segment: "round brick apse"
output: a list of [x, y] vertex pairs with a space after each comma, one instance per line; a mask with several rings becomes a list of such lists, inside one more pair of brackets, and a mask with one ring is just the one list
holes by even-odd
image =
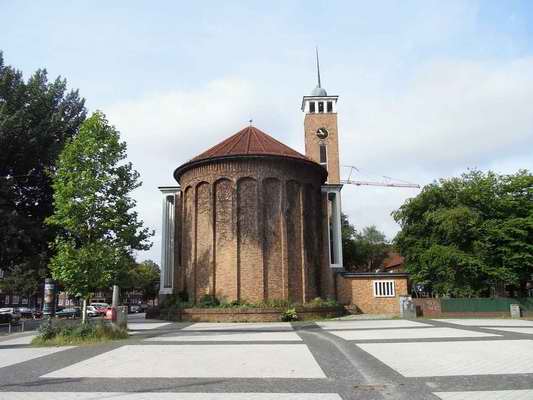
[[321, 295], [320, 284], [324, 261], [328, 254], [325, 250], [323, 211], [325, 199], [321, 193], [321, 185], [325, 182], [327, 174], [324, 168], [304, 157], [296, 157], [285, 154], [245, 154], [210, 155], [206, 158], [196, 158], [178, 168], [174, 174], [182, 190], [179, 252], [176, 282], [179, 290], [187, 292], [190, 300], [199, 301], [204, 295], [213, 295], [220, 300], [229, 301], [237, 300], [256, 303], [268, 300], [287, 300], [298, 303], [303, 303]]

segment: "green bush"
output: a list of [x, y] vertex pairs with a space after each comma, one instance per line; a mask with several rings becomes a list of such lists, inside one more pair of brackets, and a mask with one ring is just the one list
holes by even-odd
[[38, 336], [32, 340], [32, 344], [44, 346], [56, 346], [76, 344], [82, 344], [102, 342], [112, 340], [126, 339], [128, 335], [126, 330], [115, 328], [102, 322], [70, 325], [63, 325], [47, 320], [40, 326]]
[[295, 321], [298, 320], [298, 316], [295, 308], [288, 308], [282, 313], [281, 318], [282, 321], [285, 322]]
[[215, 296], [207, 294], [203, 296], [202, 297], [197, 305], [198, 307], [205, 308], [211, 308], [216, 307], [220, 305], [220, 302]]
[[323, 299], [319, 297], [317, 297], [312, 300], [304, 305], [304, 307], [315, 307], [319, 308], [336, 307], [340, 306], [338, 302], [336, 300], [329, 298], [327, 299]]

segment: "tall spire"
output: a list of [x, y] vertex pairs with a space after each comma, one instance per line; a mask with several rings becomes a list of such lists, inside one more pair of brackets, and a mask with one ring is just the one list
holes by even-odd
[[317, 68], [318, 86], [316, 87], [321, 88], [320, 68], [319, 61], [318, 46], [317, 48], [316, 46], [316, 58]]

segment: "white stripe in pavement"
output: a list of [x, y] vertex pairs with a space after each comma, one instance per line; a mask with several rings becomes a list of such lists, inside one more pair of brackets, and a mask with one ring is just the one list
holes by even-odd
[[372, 343], [358, 344], [356, 345], [406, 377], [418, 377], [443, 376], [520, 374], [533, 373], [533, 340], [501, 340], [495, 341], [485, 340], [482, 341], [428, 342], [404, 343]]
[[184, 332], [177, 331], [172, 333], [147, 339], [145, 341], [165, 342], [166, 341], [188, 342], [197, 341], [222, 342], [237, 342], [241, 341], [245, 342], [252, 341], [303, 341], [295, 332], [284, 331], [280, 332], [226, 332], [214, 331], [208, 332], [204, 331], [196, 332], [192, 331]]
[[29, 345], [34, 337], [36, 337], [36, 335], [24, 335], [26, 336], [21, 336], [11, 339], [0, 341], [0, 346], [13, 345]]
[[42, 348], [24, 348], [2, 349], [0, 351], [0, 368], [2, 368], [20, 363], [59, 352], [69, 349], [73, 348], [73, 346], [68, 346], [64, 347]]
[[454, 392], [441, 392], [433, 393], [443, 400], [529, 400], [533, 399], [533, 390], [506, 390], [502, 391], [476, 391]]
[[501, 335], [494, 334], [470, 331], [452, 328], [423, 328], [401, 329], [362, 330], [349, 330], [331, 331], [332, 334], [347, 340], [373, 340], [396, 339], [415, 339], [448, 338], [482, 337], [488, 337], [499, 336]]
[[276, 322], [270, 323], [196, 323], [192, 325], [186, 327], [181, 330], [185, 330], [204, 331], [217, 330], [250, 330], [273, 331], [289, 331], [293, 330], [293, 329], [290, 323]]
[[429, 327], [433, 326], [432, 325], [406, 320], [347, 320], [345, 321], [319, 321], [315, 323], [325, 330], [348, 329], [370, 329], [393, 328]]
[[156, 329], [171, 324], [170, 322], [152, 323], [148, 323], [141, 322], [137, 323], [128, 323], [128, 329], [131, 330], [147, 330]]
[[469, 326], [486, 327], [492, 326], [527, 327], [533, 327], [533, 321], [526, 320], [512, 319], [483, 319], [434, 319], [434, 321], [438, 321], [443, 322], [465, 326]]
[[0, 392], [0, 400], [103, 400], [107, 399], [114, 400], [342, 400], [338, 394], [330, 393], [189, 393], [163, 393], [155, 392], [135, 393], [113, 392], [6, 392]]
[[127, 345], [44, 375], [43, 378], [77, 378], [81, 377], [96, 378], [258, 378], [327, 378], [305, 344], [280, 344], [208, 345], [186, 345]]

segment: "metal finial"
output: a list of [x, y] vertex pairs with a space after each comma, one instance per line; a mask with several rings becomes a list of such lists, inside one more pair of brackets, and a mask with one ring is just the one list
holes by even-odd
[[318, 83], [318, 87], [321, 88], [320, 68], [319, 64], [319, 60], [318, 47], [316, 47], [316, 55], [317, 71]]
[[250, 119], [249, 122], [250, 126], [252, 126], [253, 120], [254, 119]]

